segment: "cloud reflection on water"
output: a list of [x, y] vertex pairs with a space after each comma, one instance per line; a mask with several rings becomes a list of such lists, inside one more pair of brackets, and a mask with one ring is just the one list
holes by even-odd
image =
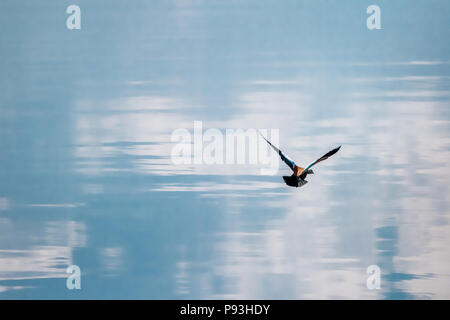
[[[310, 2], [268, 3], [252, 0], [242, 8], [240, 2], [175, 1], [164, 4], [125, 4], [96, 1], [85, 6], [96, 18], [78, 35], [52, 26], [59, 8], [50, 2], [43, 11], [34, 4], [18, 7], [8, 3], [1, 17], [9, 26], [2, 52], [3, 62], [0, 129], [0, 215], [0, 297], [69, 297], [63, 281], [67, 264], [79, 263], [91, 283], [79, 294], [87, 298], [369, 298], [446, 298], [450, 297], [449, 205], [449, 77], [448, 42], [434, 40], [446, 37], [446, 10], [434, 10], [412, 34], [405, 19], [443, 4], [417, 1], [395, 17], [398, 26], [383, 34], [382, 40], [345, 15], [360, 16], [359, 7], [349, 3]], [[336, 157], [319, 165], [307, 185], [300, 189], [286, 187], [279, 176], [290, 171], [281, 163], [277, 176], [260, 176], [258, 166], [235, 166], [175, 165], [170, 161], [172, 130], [180, 128], [192, 129], [194, 120], [202, 120], [207, 128], [280, 128], [280, 148], [302, 165], [338, 144], [344, 145]], [[370, 292], [366, 287], [366, 267], [376, 263], [382, 268], [382, 290]], [[39, 29], [34, 27], [36, 13], [46, 21]]]

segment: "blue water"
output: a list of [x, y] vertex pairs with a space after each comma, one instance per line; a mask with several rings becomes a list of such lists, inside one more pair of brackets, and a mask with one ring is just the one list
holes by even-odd
[[[0, 1], [0, 299], [22, 298], [225, 299], [350, 299], [450, 299], [450, 212], [449, 208], [450, 150], [450, 4], [446, 1], [203, 1], [76, 1], [81, 9], [81, 30], [66, 29], [68, 1]], [[181, 127], [193, 131], [194, 121], [202, 121], [205, 128], [279, 129], [279, 146], [300, 165], [305, 165], [337, 145], [343, 145], [338, 154], [316, 166], [308, 184], [298, 189], [285, 186], [280, 176], [291, 174], [283, 163], [276, 175], [261, 175], [259, 165], [175, 165], [171, 160], [172, 131]], [[366, 8], [373, 3], [381, 7], [382, 30], [366, 29]], [[66, 289], [67, 267], [75, 264], [81, 268], [81, 290]], [[381, 270], [381, 289], [368, 290], [366, 268], [377, 264]]]

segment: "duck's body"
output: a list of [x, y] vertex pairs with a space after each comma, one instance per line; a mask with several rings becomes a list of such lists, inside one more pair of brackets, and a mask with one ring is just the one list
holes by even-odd
[[283, 176], [283, 179], [286, 184], [287, 185], [293, 187], [300, 187], [307, 183], [308, 181], [305, 180], [300, 178], [301, 177], [295, 176], [294, 174], [290, 176]]
[[317, 160], [310, 164], [305, 168], [298, 166], [290, 158], [283, 154], [281, 150], [272, 145], [267, 139], [263, 137], [266, 141], [280, 156], [283, 161], [292, 169], [293, 173], [291, 176], [283, 176], [284, 181], [288, 186], [295, 187], [300, 187], [306, 184], [308, 181], [305, 180], [308, 174], [314, 174], [313, 170], [310, 168], [319, 162], [325, 160], [329, 157], [337, 152], [342, 147], [340, 146], [330, 151], [323, 156]]

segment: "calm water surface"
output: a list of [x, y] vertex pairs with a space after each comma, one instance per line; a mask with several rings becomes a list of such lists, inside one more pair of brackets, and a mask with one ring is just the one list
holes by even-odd
[[[365, 21], [368, 1], [131, 1], [78, 1], [82, 11], [82, 30], [66, 29], [66, 3], [59, 1], [1, 1], [0, 12], [0, 299], [37, 298], [260, 299], [336, 299], [340, 298], [385, 299], [450, 298], [450, 164], [450, 5], [445, 1], [376, 1], [382, 10], [382, 30], [368, 31]], [[195, 120], [202, 121], [204, 128], [280, 128], [279, 146], [302, 166], [337, 145], [343, 146], [337, 155], [316, 167], [306, 186], [298, 189], [285, 187], [280, 175], [290, 174], [284, 163], [276, 175], [261, 175], [259, 165], [173, 165], [171, 134], [177, 127], [192, 130]], [[66, 267], [76, 263], [82, 270], [82, 290], [66, 290]], [[366, 267], [376, 264], [381, 268], [381, 290], [368, 290]]]

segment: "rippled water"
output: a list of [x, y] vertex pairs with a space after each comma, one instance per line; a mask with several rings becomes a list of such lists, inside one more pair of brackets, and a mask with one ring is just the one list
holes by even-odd
[[[450, 298], [450, 222], [448, 181], [450, 177], [450, 87], [449, 4], [444, 1], [377, 1], [382, 11], [382, 30], [369, 31], [365, 24], [367, 3], [359, 1], [134, 1], [130, 3], [102, 0], [79, 3], [82, 14], [82, 30], [66, 29], [66, 3], [59, 1], [2, 1], [0, 5], [0, 298], [269, 298], [273, 299], [348, 298], [381, 299]], [[300, 165], [309, 163], [333, 147], [343, 144], [339, 154], [316, 166], [307, 186], [298, 189], [286, 187], [280, 177], [290, 172], [281, 162], [277, 175], [261, 175], [259, 165], [176, 165], [171, 161], [172, 131], [181, 127], [193, 131], [194, 121], [202, 121], [204, 129], [251, 128], [279, 129], [279, 146]], [[66, 289], [66, 268], [74, 263], [81, 268], [82, 290]], [[372, 264], [381, 267], [381, 290], [368, 290], [366, 268]]]

